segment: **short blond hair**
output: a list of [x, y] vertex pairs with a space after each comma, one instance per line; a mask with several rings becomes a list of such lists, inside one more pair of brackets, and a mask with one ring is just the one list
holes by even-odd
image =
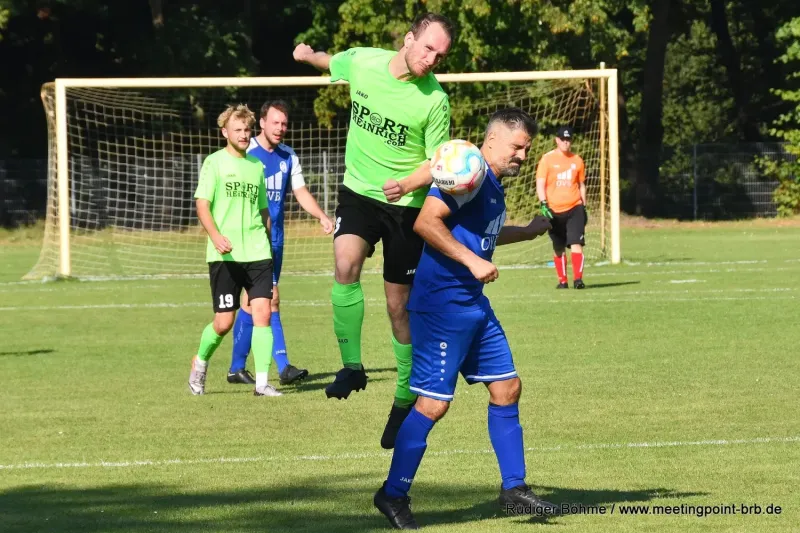
[[250, 110], [246, 104], [240, 104], [236, 105], [229, 105], [219, 116], [217, 121], [219, 128], [225, 128], [229, 120], [232, 118], [238, 119], [244, 121], [248, 126], [252, 127], [255, 123], [255, 114]]

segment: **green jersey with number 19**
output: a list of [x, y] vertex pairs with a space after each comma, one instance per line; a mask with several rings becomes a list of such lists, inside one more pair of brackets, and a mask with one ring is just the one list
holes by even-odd
[[209, 200], [212, 217], [220, 233], [230, 241], [232, 249], [230, 253], [222, 255], [217, 252], [212, 241], [208, 238], [206, 262], [233, 261], [242, 263], [271, 259], [271, 251], [260, 211], [268, 207], [262, 163], [253, 156], [237, 157], [222, 149], [206, 157], [202, 167], [195, 198]]
[[[331, 81], [344, 79], [350, 83], [351, 111], [350, 125], [346, 144], [344, 185], [356, 193], [387, 203], [382, 187], [388, 179], [400, 180], [410, 175], [425, 161], [431, 158], [438, 146], [449, 139], [450, 109], [448, 97], [432, 73], [407, 81], [397, 80], [389, 71], [389, 61], [398, 52], [373, 48], [353, 48], [333, 56], [330, 61]], [[395, 204], [401, 206], [422, 207], [428, 187], [408, 193]]]

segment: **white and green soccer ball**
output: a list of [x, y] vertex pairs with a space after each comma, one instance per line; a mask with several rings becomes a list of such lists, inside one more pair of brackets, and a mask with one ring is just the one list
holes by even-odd
[[467, 194], [480, 186], [486, 174], [486, 163], [478, 147], [466, 140], [450, 140], [439, 146], [431, 159], [431, 169], [433, 181], [440, 190], [452, 195]]

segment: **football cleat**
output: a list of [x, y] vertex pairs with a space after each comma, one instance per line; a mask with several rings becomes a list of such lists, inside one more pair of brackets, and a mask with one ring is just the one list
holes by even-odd
[[566, 282], [560, 282], [556, 287], [556, 289], [567, 289], [569, 288], [569, 284]]
[[278, 391], [271, 385], [266, 385], [266, 386], [259, 388], [258, 387], [254, 389], [254, 396], [274, 397], [278, 397], [284, 395]]
[[555, 504], [543, 500], [533, 493], [527, 485], [523, 484], [510, 489], [501, 489], [499, 498], [499, 502], [504, 511], [508, 514], [532, 515], [539, 517], [548, 517], [560, 514], [560, 508]]
[[411, 502], [409, 497], [391, 498], [385, 493], [385, 484], [375, 493], [373, 501], [374, 505], [381, 513], [385, 515], [391, 524], [396, 529], [415, 530], [419, 528], [411, 512], [410, 507]]
[[396, 437], [403, 422], [410, 413], [412, 406], [405, 407], [401, 407], [393, 404], [381, 439], [381, 447], [385, 449], [393, 449], [395, 444]]
[[352, 391], [358, 391], [366, 388], [367, 380], [367, 376], [362, 365], [360, 371], [345, 367], [337, 372], [334, 382], [326, 387], [325, 391], [327, 398], [347, 399]]
[[251, 373], [245, 369], [241, 369], [235, 372], [228, 372], [227, 377], [228, 383], [233, 384], [240, 384], [253, 385], [255, 384], [255, 380]]
[[582, 279], [575, 279], [573, 285], [575, 289], [584, 289], [585, 287], [585, 285]]
[[201, 367], [195, 363], [197, 359], [195, 356], [192, 360], [190, 375], [188, 383], [190, 391], [194, 395], [203, 395], [205, 385], [207, 370], [207, 366]]
[[280, 372], [279, 377], [279, 383], [282, 385], [286, 385], [302, 380], [308, 376], [309, 372], [305, 369], [299, 369], [293, 365], [289, 364]]

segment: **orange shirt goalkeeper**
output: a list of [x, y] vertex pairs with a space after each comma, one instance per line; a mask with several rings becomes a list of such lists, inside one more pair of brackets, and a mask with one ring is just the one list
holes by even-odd
[[538, 164], [536, 178], [537, 192], [541, 205], [541, 213], [550, 218], [552, 229], [548, 232], [553, 245], [555, 266], [559, 282], [556, 288], [565, 289], [569, 288], [566, 270], [565, 247], [570, 246], [573, 271], [574, 289], [584, 289], [583, 278], [584, 257], [583, 252], [585, 227], [588, 221], [586, 206], [585, 167], [583, 159], [570, 151], [575, 132], [571, 126], [558, 127], [555, 138], [556, 148], [543, 155]]

